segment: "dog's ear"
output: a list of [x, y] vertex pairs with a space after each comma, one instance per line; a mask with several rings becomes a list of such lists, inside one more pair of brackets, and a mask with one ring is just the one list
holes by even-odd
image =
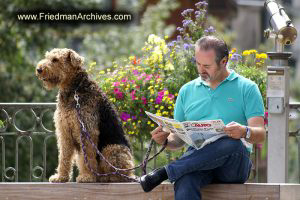
[[71, 65], [77, 67], [82, 67], [84, 62], [84, 58], [78, 54], [74, 51], [73, 50], [69, 50], [68, 55], [68, 60], [70, 60]]

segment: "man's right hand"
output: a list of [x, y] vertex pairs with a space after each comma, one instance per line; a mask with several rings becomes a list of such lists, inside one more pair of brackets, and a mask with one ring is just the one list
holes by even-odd
[[161, 129], [164, 127], [160, 126], [158, 127], [151, 132], [152, 138], [156, 143], [163, 145], [167, 138], [170, 134], [169, 132], [166, 132]]

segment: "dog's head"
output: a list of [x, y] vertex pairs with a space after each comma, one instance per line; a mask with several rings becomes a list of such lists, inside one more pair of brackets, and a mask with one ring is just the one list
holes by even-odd
[[67, 83], [70, 79], [74, 77], [78, 71], [82, 70], [83, 63], [85, 58], [82, 57], [73, 50], [64, 48], [65, 49], [58, 49], [56, 48], [48, 52], [45, 53], [45, 58], [38, 62], [35, 73], [38, 78], [43, 81], [44, 87], [49, 90], [55, 87], [61, 87], [62, 85]]

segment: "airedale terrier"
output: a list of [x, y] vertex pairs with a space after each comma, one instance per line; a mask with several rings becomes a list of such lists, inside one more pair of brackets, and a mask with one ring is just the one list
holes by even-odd
[[[80, 182], [123, 182], [128, 180], [120, 175], [98, 176], [94, 175], [84, 162], [84, 155], [80, 138], [81, 131], [76, 108], [76, 100], [74, 99], [75, 91], [79, 98], [80, 111], [84, 125], [91, 137], [93, 142], [97, 145], [99, 150], [108, 161], [117, 168], [127, 169], [133, 167], [133, 158], [129, 143], [123, 131], [120, 119], [113, 105], [97, 85], [96, 83], [89, 79], [87, 74], [83, 67], [84, 58], [79, 55], [73, 50], [64, 48], [65, 49], [55, 49], [45, 54], [45, 58], [38, 63], [36, 69], [36, 75], [42, 81], [45, 88], [49, 90], [55, 87], [59, 88], [57, 99], [58, 103], [57, 108], [54, 114], [54, 118], [59, 154], [59, 160], [57, 173], [49, 178], [49, 182], [67, 182], [71, 177], [71, 169], [74, 159], [79, 170], [79, 174], [75, 181]], [[104, 160], [100, 159], [92, 145], [85, 139], [84, 143], [88, 160], [92, 168], [99, 173], [108, 173], [114, 171]], [[122, 172], [130, 177], [134, 177], [133, 171]]]

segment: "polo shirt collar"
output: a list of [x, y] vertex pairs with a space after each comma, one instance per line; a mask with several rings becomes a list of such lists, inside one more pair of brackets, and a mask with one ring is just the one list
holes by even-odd
[[[224, 82], [226, 80], [231, 81], [237, 78], [238, 78], [238, 74], [233, 70], [230, 70], [230, 74], [226, 77], [227, 78], [222, 81]], [[207, 83], [200, 78], [202, 77], [198, 77], [196, 80], [196, 86], [204, 85], [207, 86]]]

